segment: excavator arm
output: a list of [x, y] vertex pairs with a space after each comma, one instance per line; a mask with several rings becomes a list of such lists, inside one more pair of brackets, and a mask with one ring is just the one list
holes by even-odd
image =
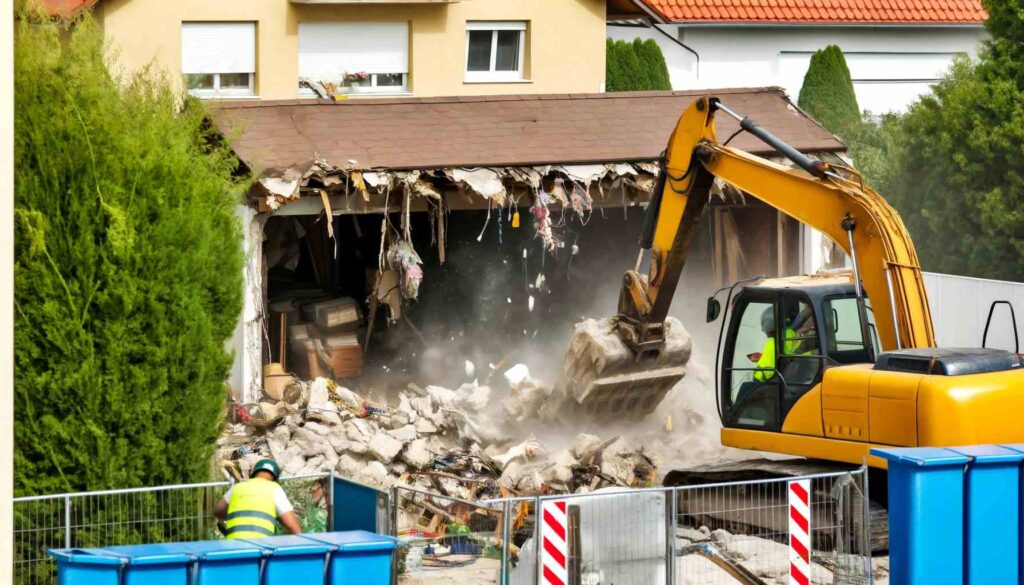
[[[661, 177], [651, 198], [640, 245], [651, 252], [648, 275], [627, 271], [619, 301], [618, 332], [636, 353], [657, 352], [664, 339], [664, 324], [699, 221], [708, 202], [714, 179], [718, 178], [803, 223], [824, 233], [841, 247], [853, 260], [858, 285], [870, 299], [879, 338], [884, 349], [935, 347], [934, 331], [918, 258], [909, 234], [898, 214], [881, 196], [863, 184], [858, 171], [807, 157], [746, 118], [730, 110], [715, 97], [699, 98], [683, 113], [669, 141]], [[782, 165], [718, 143], [714, 117], [719, 111], [740, 121], [741, 127], [782, 153], [794, 166]]]

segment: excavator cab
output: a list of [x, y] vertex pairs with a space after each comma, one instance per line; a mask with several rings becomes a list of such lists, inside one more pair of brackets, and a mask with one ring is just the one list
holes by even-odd
[[[722, 422], [726, 427], [779, 431], [789, 411], [803, 395], [820, 383], [826, 369], [835, 365], [869, 363], [872, 355], [879, 354], [879, 344], [871, 311], [867, 311], [871, 347], [864, 343], [855, 289], [848, 278], [831, 278], [798, 277], [763, 281], [740, 289], [730, 300], [718, 346], [718, 400]], [[709, 322], [717, 318], [716, 311], [708, 311]]]

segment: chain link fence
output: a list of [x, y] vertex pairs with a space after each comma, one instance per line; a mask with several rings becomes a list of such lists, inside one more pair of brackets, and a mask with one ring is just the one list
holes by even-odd
[[[56, 584], [55, 565], [46, 550], [54, 548], [79, 548], [182, 541], [221, 539], [213, 508], [230, 485], [229, 481], [199, 484], [16, 498], [14, 502], [14, 581], [17, 585]], [[293, 505], [305, 532], [324, 532], [328, 529], [330, 474], [284, 478], [280, 481]]]

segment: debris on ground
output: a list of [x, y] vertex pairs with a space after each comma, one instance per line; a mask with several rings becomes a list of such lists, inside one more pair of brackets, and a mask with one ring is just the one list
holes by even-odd
[[342, 476], [387, 489], [397, 482], [464, 499], [503, 494], [525, 495], [590, 491], [609, 486], [634, 487], [655, 485], [659, 481], [657, 457], [647, 449], [622, 438], [583, 433], [560, 444], [546, 444], [533, 435], [521, 436], [522, 422], [535, 419], [552, 391], [531, 376], [527, 367], [519, 363], [503, 373], [509, 389], [501, 401], [495, 398], [490, 387], [474, 381], [453, 389], [431, 385], [422, 388], [413, 384], [387, 402], [358, 394], [324, 377], [308, 382], [296, 381], [298, 398], [291, 403], [268, 396], [263, 402], [243, 410], [246, 417], [237, 416], [220, 442], [220, 457], [228, 474], [244, 478], [260, 457], [273, 456], [287, 476], [333, 471]]

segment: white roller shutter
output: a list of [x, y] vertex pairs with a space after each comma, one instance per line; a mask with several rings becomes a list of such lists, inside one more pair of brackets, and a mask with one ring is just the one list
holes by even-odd
[[232, 22], [201, 23], [187, 22], [182, 24], [182, 73], [256, 73], [256, 44], [255, 23], [249, 22], [238, 23]]
[[408, 22], [370, 23], [336, 23], [319, 22], [315, 23], [299, 23], [299, 77], [319, 81], [337, 81], [346, 73], [364, 72], [369, 73], [408, 73]]

